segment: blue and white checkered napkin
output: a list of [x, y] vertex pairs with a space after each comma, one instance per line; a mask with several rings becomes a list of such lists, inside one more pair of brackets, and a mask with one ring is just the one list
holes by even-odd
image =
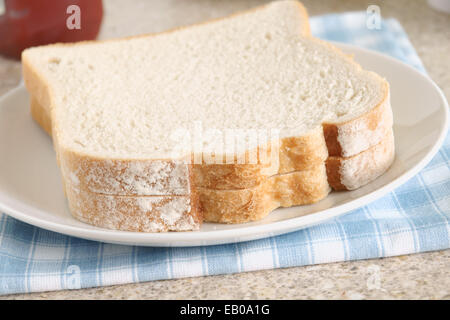
[[[80, 288], [164, 279], [222, 274], [264, 269], [297, 266], [330, 262], [392, 256], [450, 248], [450, 136], [446, 137], [444, 145], [428, 166], [408, 182], [383, 198], [348, 214], [310, 228], [288, 234], [266, 239], [235, 244], [187, 248], [157, 248], [124, 246], [100, 243], [66, 236], [37, 228], [0, 214], [0, 294]], [[387, 53], [425, 72], [420, 60], [399, 23], [394, 20], [381, 21], [381, 28], [371, 30], [366, 27], [366, 13], [358, 12], [316, 17], [311, 19], [313, 33], [320, 38], [350, 43]]]

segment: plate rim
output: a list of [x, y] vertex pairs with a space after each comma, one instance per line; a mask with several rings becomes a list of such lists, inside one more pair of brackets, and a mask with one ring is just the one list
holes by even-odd
[[[115, 230], [86, 228], [58, 223], [29, 215], [7, 205], [2, 200], [9, 196], [0, 192], [0, 210], [11, 217], [40, 228], [71, 236], [108, 243], [160, 247], [189, 247], [235, 243], [266, 238], [299, 230], [328, 220], [334, 217], [340, 216], [380, 198], [401, 185], [410, 179], [425, 167], [439, 150], [443, 143], [449, 129], [449, 107], [445, 96], [442, 91], [428, 75], [421, 72], [410, 65], [400, 60], [383, 53], [354, 45], [329, 41], [343, 50], [358, 51], [390, 60], [407, 68], [430, 83], [441, 99], [444, 115], [444, 122], [438, 138], [425, 156], [407, 171], [385, 185], [357, 198], [342, 204], [313, 213], [280, 221], [269, 222], [266, 224], [241, 227], [237, 229], [215, 230], [199, 232], [194, 231], [158, 233], [145, 233]], [[24, 89], [23, 80], [19, 85], [0, 97], [0, 104], [19, 91]], [[39, 212], [45, 212], [39, 209], [34, 208]]]

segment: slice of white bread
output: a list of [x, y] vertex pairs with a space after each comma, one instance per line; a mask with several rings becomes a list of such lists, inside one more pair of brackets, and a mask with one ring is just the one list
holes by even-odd
[[[287, 141], [306, 141], [321, 148], [304, 148], [293, 155], [306, 159], [324, 159], [318, 150], [327, 150], [331, 156], [352, 156], [380, 143], [392, 124], [388, 83], [373, 73], [364, 71], [348, 57], [333, 47], [302, 32], [307, 17], [299, 2], [285, 1], [267, 5], [262, 8], [221, 20], [172, 32], [129, 39], [71, 45], [54, 45], [26, 50], [23, 55], [24, 78], [28, 89], [41, 106], [47, 106], [50, 114], [48, 119], [64, 181], [86, 181], [93, 191], [115, 195], [183, 195], [186, 191], [180, 185], [187, 186], [189, 195], [196, 187], [192, 167], [177, 161], [191, 156], [183, 153], [173, 154], [177, 142], [169, 138], [175, 127], [189, 130], [193, 121], [203, 121], [203, 127], [220, 129], [277, 128], [281, 130], [280, 145], [288, 145]], [[287, 170], [280, 160], [277, 168], [269, 174], [288, 172], [305, 166], [287, 153], [287, 164], [292, 166]], [[236, 186], [233, 182], [222, 186], [212, 183], [209, 187], [226, 188]], [[169, 169], [161, 171], [154, 169], [162, 166]], [[87, 173], [78, 168], [89, 168]], [[241, 187], [249, 187], [246, 181]]]

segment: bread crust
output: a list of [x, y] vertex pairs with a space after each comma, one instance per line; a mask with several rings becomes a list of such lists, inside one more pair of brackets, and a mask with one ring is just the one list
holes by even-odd
[[263, 218], [276, 208], [315, 203], [327, 196], [330, 191], [330, 186], [336, 190], [353, 190], [374, 180], [387, 170], [394, 160], [395, 149], [394, 136], [391, 128], [379, 143], [360, 153], [351, 157], [329, 157], [324, 165], [318, 165], [310, 170], [298, 171], [285, 174], [278, 174], [268, 178], [255, 187], [242, 190], [215, 190], [204, 188], [198, 188], [200, 203], [206, 221], [224, 223], [240, 223], [258, 220]]
[[96, 193], [92, 193], [74, 188], [67, 184], [65, 189], [70, 211], [74, 217], [83, 222], [102, 228], [117, 230], [137, 232], [155, 232], [178, 231], [187, 231], [198, 230], [203, 220], [198, 205], [197, 195], [193, 194], [189, 196], [148, 196], [134, 197], [105, 195]]
[[[326, 162], [318, 165], [308, 170], [298, 171], [271, 176], [253, 188], [228, 190], [218, 190], [198, 187], [194, 197], [189, 200], [189, 205], [199, 207], [184, 210], [180, 221], [171, 224], [167, 223], [167, 219], [163, 219], [158, 208], [162, 204], [172, 203], [180, 199], [190, 199], [186, 196], [118, 196], [93, 193], [86, 190], [80, 190], [70, 184], [66, 189], [70, 207], [79, 220], [98, 226], [106, 228], [133, 231], [154, 232], [177, 230], [197, 230], [201, 217], [194, 215], [201, 213], [204, 221], [222, 223], [243, 223], [262, 219], [275, 209], [279, 207], [289, 207], [314, 203], [326, 197], [330, 191], [330, 186], [337, 190], [352, 190], [375, 179], [391, 165], [394, 158], [394, 139], [392, 129], [380, 143], [357, 155], [348, 158], [338, 157], [329, 157]], [[153, 208], [148, 212], [148, 207]]]
[[[216, 190], [204, 188], [198, 188], [194, 197], [184, 196], [118, 196], [93, 193], [86, 190], [81, 190], [70, 184], [65, 185], [71, 211], [77, 219], [96, 226], [111, 229], [145, 232], [157, 232], [177, 230], [197, 230], [202, 218], [208, 222], [231, 223], [242, 223], [261, 219], [278, 207], [287, 207], [317, 202], [327, 196], [330, 190], [327, 180], [325, 165], [323, 163], [310, 170], [300, 171], [270, 177], [258, 186], [243, 190]], [[168, 211], [167, 208], [172, 208], [177, 201], [178, 210]], [[170, 216], [176, 214], [176, 219]], [[202, 217], [197, 214], [201, 213]]]
[[310, 204], [319, 201], [328, 195], [330, 188], [327, 181], [325, 165], [321, 164], [311, 170], [299, 171], [272, 176], [259, 185], [255, 187], [243, 190], [215, 190], [203, 188], [198, 188], [200, 203], [204, 216], [205, 221], [211, 222], [228, 223], [242, 223], [262, 219], [275, 209], [279, 207], [288, 207], [298, 205]]
[[386, 171], [390, 167], [394, 160], [395, 156], [395, 142], [392, 127], [381, 141], [381, 142], [365, 151], [351, 157], [329, 157], [326, 162], [328, 181], [331, 187], [335, 190], [354, 190], [374, 180]]

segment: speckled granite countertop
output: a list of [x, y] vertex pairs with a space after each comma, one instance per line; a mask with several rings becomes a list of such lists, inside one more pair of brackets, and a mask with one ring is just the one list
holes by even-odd
[[[219, 299], [450, 299], [450, 250], [372, 260], [358, 261], [279, 269], [236, 274], [149, 282], [145, 283], [77, 290], [3, 296], [0, 299]], [[435, 11], [428, 6], [425, 0], [390, 0], [386, 1], [338, 0], [322, 1], [302, 0], [310, 14], [315, 15], [333, 12], [364, 10], [370, 5], [375, 4], [379, 6], [383, 17], [396, 17], [404, 27], [430, 75], [450, 101], [450, 15]], [[105, 17], [100, 38], [110, 38], [135, 34], [160, 31], [180, 25], [185, 25], [224, 15], [260, 4], [265, 1], [251, 0], [231, 0], [227, 1], [211, 0], [194, 0], [190, 1], [176, 0], [159, 1], [139, 0], [128, 1], [118, 0], [106, 0], [105, 5]], [[20, 63], [0, 57], [0, 96], [20, 82]]]

